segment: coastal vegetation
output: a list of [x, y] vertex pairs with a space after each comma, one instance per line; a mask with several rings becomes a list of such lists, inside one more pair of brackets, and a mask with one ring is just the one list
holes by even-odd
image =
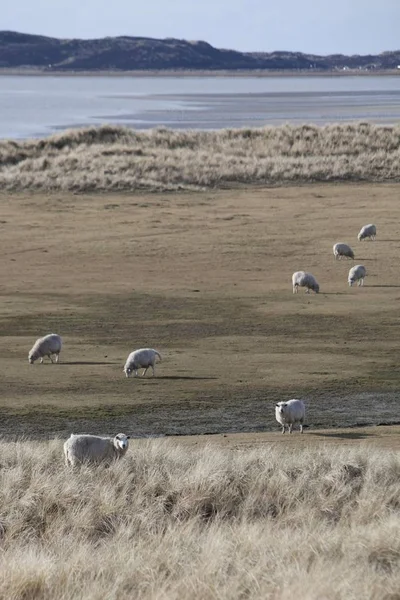
[[44, 139], [20, 141], [0, 140], [0, 186], [7, 190], [60, 190], [77, 192], [139, 190], [159, 191], [190, 190], [258, 185], [277, 185], [319, 182], [384, 182], [400, 180], [400, 126], [384, 126], [361, 122], [348, 124], [284, 126], [247, 129], [226, 129], [215, 131], [183, 131], [161, 128], [143, 131], [108, 125], [68, 130]]
[[220, 448], [215, 445], [188, 447], [174, 440], [133, 440], [127, 457], [109, 468], [84, 468], [71, 472], [63, 463], [62, 440], [46, 442], [19, 441], [0, 444], [0, 582], [1, 598], [17, 600], [87, 599], [94, 600], [124, 596], [148, 599], [177, 599], [191, 596], [204, 600], [212, 599], [274, 598], [289, 600], [295, 596], [312, 600], [344, 600], [356, 598], [396, 600], [400, 585], [400, 499], [399, 492], [400, 454], [368, 447], [290, 450], [271, 446], [241, 449]]

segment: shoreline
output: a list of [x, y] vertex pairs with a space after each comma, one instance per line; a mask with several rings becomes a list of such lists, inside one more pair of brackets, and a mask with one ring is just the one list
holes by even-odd
[[244, 78], [249, 77], [270, 78], [277, 77], [281, 78], [304, 77], [321, 77], [325, 78], [338, 77], [343, 77], [400, 76], [400, 69], [393, 69], [370, 71], [359, 69], [337, 70], [328, 71], [314, 70], [251, 70], [139, 70], [126, 71], [110, 70], [69, 71], [65, 70], [44, 70], [29, 68], [2, 68], [0, 71], [0, 76], [15, 76], [78, 77], [159, 77], [217, 77], [239, 77]]

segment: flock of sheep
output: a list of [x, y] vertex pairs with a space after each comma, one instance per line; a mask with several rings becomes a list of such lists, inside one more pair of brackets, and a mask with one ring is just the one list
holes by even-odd
[[[297, 399], [293, 399], [287, 402], [281, 402], [276, 405], [275, 412], [276, 419], [282, 426], [282, 433], [285, 433], [285, 426], [287, 426], [290, 434], [294, 424], [299, 423], [301, 434], [303, 431], [303, 424], [305, 417], [305, 407], [303, 402]], [[311, 273], [300, 271], [294, 273], [292, 277], [293, 293], [297, 293], [299, 287], [305, 287], [308, 294], [311, 290], [319, 294], [320, 287], [316, 279]], [[363, 285], [366, 274], [366, 268], [362, 265], [356, 265], [349, 270], [348, 279], [348, 284], [351, 286], [358, 281], [358, 286]], [[333, 253], [336, 260], [344, 258], [349, 258], [354, 260], [354, 253], [350, 246], [344, 243], [336, 243], [333, 247]], [[362, 227], [358, 235], [358, 240], [360, 241], [368, 239], [375, 240], [377, 230], [375, 224], [369, 224]]]
[[[293, 293], [297, 293], [299, 287], [306, 287], [306, 294], [313, 290], [315, 293], [319, 293], [320, 287], [315, 277], [310, 273], [303, 271], [293, 272], [292, 279]], [[348, 279], [348, 283], [351, 287], [356, 282], [361, 287], [364, 283], [364, 279], [367, 274], [366, 269], [363, 265], [355, 265], [349, 270]], [[333, 253], [336, 260], [339, 260], [343, 258], [349, 258], [354, 260], [354, 253], [350, 246], [344, 243], [336, 243], [333, 247]], [[376, 236], [376, 226], [373, 224], [368, 224], [361, 229], [358, 235], [358, 240], [361, 241], [367, 239], [374, 240]]]
[[[38, 339], [28, 354], [29, 363], [32, 364], [39, 359], [42, 364], [46, 356], [53, 362], [53, 357], [55, 357], [55, 362], [59, 362], [59, 357], [62, 347], [62, 338], [57, 334], [52, 333]], [[159, 352], [150, 348], [139, 349], [130, 353], [123, 368], [126, 378], [130, 376], [132, 372], [135, 372], [135, 376], [138, 376], [138, 368], [144, 368], [143, 377], [151, 366], [154, 377], [155, 374], [155, 365], [157, 357], [162, 361], [162, 358]]]
[[[71, 434], [70, 438], [64, 443], [64, 450], [65, 464], [69, 467], [75, 467], [84, 463], [89, 464], [109, 463], [126, 455], [129, 445], [129, 436], [119, 432], [114, 438], [97, 436], [86, 434]], [[305, 405], [300, 399], [293, 399], [286, 402], [280, 402], [276, 405], [275, 412], [276, 419], [282, 426], [282, 433], [285, 433], [285, 427], [291, 433], [295, 424], [299, 423], [301, 434], [303, 431], [303, 425], [305, 417]]]
[[[85, 463], [99, 464], [100, 463], [109, 463], [126, 455], [129, 445], [129, 436], [119, 432], [114, 438], [97, 436], [86, 434], [71, 434], [70, 438], [64, 443], [64, 450], [65, 462], [68, 467], [75, 467]], [[282, 426], [282, 433], [285, 433], [285, 427], [288, 427], [289, 433], [292, 433], [293, 425], [299, 422], [301, 434], [303, 431], [303, 424], [305, 416], [305, 405], [301, 400], [293, 399], [286, 402], [280, 402], [276, 405], [275, 412], [276, 419]]]
[[[108, 463], [125, 455], [129, 445], [129, 436], [120, 432], [113, 438], [103, 437], [86, 434], [71, 434], [70, 438], [64, 444], [65, 465], [74, 467], [83, 463]], [[29, 364], [33, 364], [38, 358], [42, 364], [46, 356], [53, 362], [53, 356], [57, 364], [62, 347], [62, 338], [57, 334], [52, 333], [36, 340], [28, 355]], [[143, 368], [142, 376], [146, 375], [148, 368], [152, 368], [153, 376], [155, 376], [155, 366], [157, 358], [161, 361], [162, 357], [158, 351], [150, 348], [144, 348], [131, 352], [127, 359], [123, 370], [127, 378], [134, 372], [138, 377], [138, 369]]]
[[[73, 467], [82, 463], [91, 463], [110, 462], [125, 455], [129, 446], [129, 436], [119, 432], [114, 438], [96, 436], [87, 434], [71, 434], [70, 438], [64, 443], [64, 453], [66, 465]], [[285, 433], [285, 427], [291, 434], [295, 424], [299, 423], [300, 433], [302, 433], [305, 416], [305, 405], [300, 399], [294, 399], [284, 402], [279, 402], [275, 408], [276, 421], [282, 425], [282, 433]], [[138, 369], [143, 368], [142, 376], [146, 375], [147, 370], [151, 366], [154, 377], [156, 360], [162, 360], [160, 353], [152, 348], [141, 348], [130, 353], [123, 369], [127, 378], [133, 373], [138, 377]], [[41, 364], [47, 355], [52, 363], [59, 360], [59, 355], [62, 348], [62, 338], [56, 334], [49, 334], [37, 340], [30, 351], [28, 357], [30, 365], [40, 358]], [[319, 284], [311, 273], [300, 271], [292, 275], [293, 293], [297, 293], [299, 287], [306, 287], [306, 293], [313, 291], [319, 294]], [[348, 282], [351, 287], [356, 281], [362, 286], [367, 271], [363, 265], [356, 265], [349, 270]], [[340, 259], [344, 257], [354, 259], [354, 253], [349, 245], [342, 243], [338, 243], [333, 246], [334, 259]], [[363, 227], [358, 235], [358, 240], [375, 239], [376, 233], [376, 225], [370, 224]]]

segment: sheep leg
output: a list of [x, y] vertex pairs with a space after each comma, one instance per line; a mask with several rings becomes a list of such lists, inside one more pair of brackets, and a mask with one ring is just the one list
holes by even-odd
[[286, 433], [285, 432], [285, 425], [283, 425], [282, 428], [282, 434]]
[[42, 364], [44, 360], [44, 359], [42, 356], [40, 359], [40, 364]]
[[70, 462], [70, 459], [68, 451], [65, 451], [65, 464], [68, 468], [72, 462]]
[[60, 362], [59, 361], [59, 353], [56, 353], [56, 363]]
[[148, 369], [148, 367], [147, 367], [145, 368], [144, 369], [144, 370], [142, 374], [142, 378], [143, 377], [145, 376]]
[[48, 356], [51, 361], [52, 365], [54, 361], [53, 360], [51, 352]]
[[155, 377], [155, 365], [152, 365], [153, 377]]
[[308, 288], [307, 288], [305, 293], [308, 294], [310, 293], [310, 289]]
[[289, 434], [293, 433], [292, 432], [293, 426], [292, 422], [289, 426]]
[[303, 433], [303, 422], [301, 419], [300, 424], [300, 433]]

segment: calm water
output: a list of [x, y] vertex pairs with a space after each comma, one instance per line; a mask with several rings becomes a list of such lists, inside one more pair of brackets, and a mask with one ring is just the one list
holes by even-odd
[[136, 128], [148, 128], [162, 125], [173, 128], [189, 128], [212, 129], [227, 127], [251, 127], [271, 124], [312, 122], [318, 124], [359, 120], [393, 124], [400, 121], [400, 76], [336, 77], [180, 77], [134, 77], [100, 76], [80, 77], [0, 76], [0, 138], [21, 138], [45, 136], [64, 128], [107, 123], [121, 124]]

